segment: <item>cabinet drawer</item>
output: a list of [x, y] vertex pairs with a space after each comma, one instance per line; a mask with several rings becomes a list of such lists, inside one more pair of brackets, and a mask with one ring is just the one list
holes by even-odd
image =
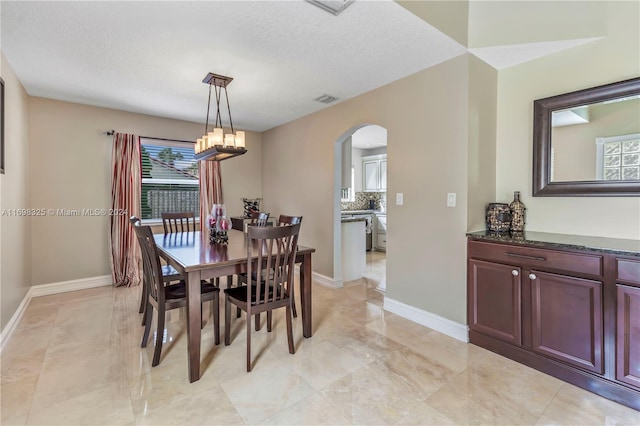
[[377, 237], [376, 245], [377, 247], [386, 249], [387, 238], [386, 234], [378, 234]]
[[602, 276], [602, 267], [603, 261], [602, 256], [596, 255], [572, 253], [552, 250], [482, 242], [474, 241], [470, 241], [468, 246], [469, 252], [469, 257], [488, 260], [495, 261], [505, 264], [509, 264], [535, 268], [553, 269], [596, 276]]
[[616, 259], [617, 280], [623, 282], [635, 284], [640, 285], [640, 261], [633, 260], [629, 259]]
[[380, 232], [386, 232], [387, 228], [386, 215], [382, 216], [378, 215], [376, 215], [377, 223], [377, 231]]

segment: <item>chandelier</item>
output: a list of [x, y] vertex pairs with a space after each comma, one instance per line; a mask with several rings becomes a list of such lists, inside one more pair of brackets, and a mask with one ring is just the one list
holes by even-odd
[[[208, 73], [206, 77], [203, 79], [203, 83], [209, 84], [209, 95], [207, 107], [207, 112], [204, 135], [196, 141], [195, 150], [195, 159], [201, 161], [220, 161], [237, 156], [241, 155], [247, 152], [245, 145], [245, 131], [234, 131], [226, 87], [234, 78]], [[224, 133], [222, 125], [220, 110], [220, 105], [223, 89], [228, 111], [231, 133]], [[215, 94], [216, 104], [216, 115], [214, 128], [209, 132], [209, 115], [211, 103], [211, 98], [212, 88]]]

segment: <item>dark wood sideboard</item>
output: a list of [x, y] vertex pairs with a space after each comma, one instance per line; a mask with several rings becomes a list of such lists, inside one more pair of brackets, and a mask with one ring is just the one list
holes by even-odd
[[470, 342], [590, 391], [640, 411], [640, 241], [531, 232], [516, 236], [496, 234], [481, 231], [468, 233], [467, 297]]

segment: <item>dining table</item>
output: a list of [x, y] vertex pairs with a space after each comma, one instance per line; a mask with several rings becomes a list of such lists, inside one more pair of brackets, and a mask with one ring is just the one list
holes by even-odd
[[[184, 277], [186, 285], [187, 304], [186, 308], [188, 345], [188, 372], [190, 383], [200, 379], [201, 321], [201, 298], [200, 281], [243, 273], [247, 272], [248, 253], [247, 248], [248, 241], [246, 232], [232, 229], [228, 231], [228, 241], [224, 243], [211, 243], [208, 234], [197, 231], [167, 234], [155, 234], [154, 239], [161, 257]], [[316, 249], [298, 245], [295, 262], [300, 264], [300, 295], [303, 336], [307, 338], [312, 336], [312, 254]]]

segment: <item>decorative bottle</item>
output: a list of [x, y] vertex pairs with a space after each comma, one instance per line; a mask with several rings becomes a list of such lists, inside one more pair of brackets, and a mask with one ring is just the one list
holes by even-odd
[[525, 223], [525, 214], [526, 208], [524, 204], [520, 201], [520, 192], [515, 190], [514, 195], [514, 200], [510, 203], [509, 208], [511, 212], [511, 232], [523, 232]]

